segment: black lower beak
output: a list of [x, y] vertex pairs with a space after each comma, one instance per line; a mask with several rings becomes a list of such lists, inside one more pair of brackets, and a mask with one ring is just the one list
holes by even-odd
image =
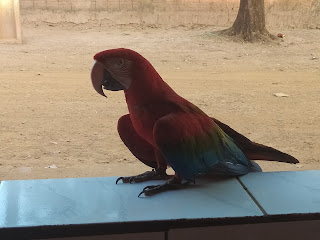
[[104, 89], [114, 91], [124, 90], [125, 88], [124, 86], [115, 79], [112, 76], [107, 70], [108, 69], [104, 69], [102, 85], [104, 86]]

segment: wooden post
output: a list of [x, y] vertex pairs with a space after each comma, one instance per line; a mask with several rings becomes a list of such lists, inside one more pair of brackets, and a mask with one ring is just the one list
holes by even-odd
[[0, 42], [14, 42], [21, 43], [22, 41], [22, 36], [20, 18], [20, 11], [19, 0], [0, 0]]

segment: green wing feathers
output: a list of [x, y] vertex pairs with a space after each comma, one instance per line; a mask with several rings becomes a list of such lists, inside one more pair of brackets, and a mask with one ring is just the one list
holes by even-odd
[[185, 112], [179, 112], [170, 114], [158, 120], [154, 128], [154, 137], [157, 145], [160, 151], [170, 166], [183, 178], [192, 181], [198, 175], [213, 172], [231, 175], [240, 175], [248, 173], [251, 163], [234, 143], [232, 139], [210, 118], [202, 112], [195, 112], [191, 113]]

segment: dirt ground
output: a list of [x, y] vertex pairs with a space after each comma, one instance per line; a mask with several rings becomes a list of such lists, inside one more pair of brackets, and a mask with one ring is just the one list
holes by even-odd
[[[149, 169], [134, 158], [122, 143], [116, 131], [117, 118], [127, 113], [123, 92], [107, 92], [107, 100], [94, 92], [90, 80], [90, 71], [95, 53], [107, 49], [122, 47], [134, 49], [150, 60], [159, 73], [178, 93], [198, 106], [208, 114], [226, 123], [252, 140], [271, 146], [293, 155], [301, 161], [295, 165], [259, 161], [264, 171], [276, 171], [320, 169], [320, 50], [319, 46], [320, 30], [297, 30], [269, 29], [273, 33], [286, 33], [284, 41], [277, 43], [251, 44], [238, 42], [219, 36], [214, 27], [176, 28], [143, 28], [132, 25], [113, 27], [96, 27], [94, 23], [81, 25], [27, 24], [23, 26], [24, 44], [0, 44], [0, 142], [0, 180], [15, 179], [115, 176], [141, 173]], [[273, 94], [281, 92], [290, 96], [284, 97], [277, 97]]]

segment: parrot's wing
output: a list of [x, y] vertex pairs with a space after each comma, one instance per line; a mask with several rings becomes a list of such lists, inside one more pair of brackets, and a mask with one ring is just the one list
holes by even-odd
[[246, 174], [254, 167], [251, 163], [228, 135], [210, 118], [206, 114], [179, 112], [177, 113], [172, 113], [163, 117], [156, 122], [153, 133], [157, 146], [169, 165], [173, 168], [173, 170], [186, 180], [191, 181], [199, 174], [206, 174], [210, 173], [228, 175], [233, 176]]

